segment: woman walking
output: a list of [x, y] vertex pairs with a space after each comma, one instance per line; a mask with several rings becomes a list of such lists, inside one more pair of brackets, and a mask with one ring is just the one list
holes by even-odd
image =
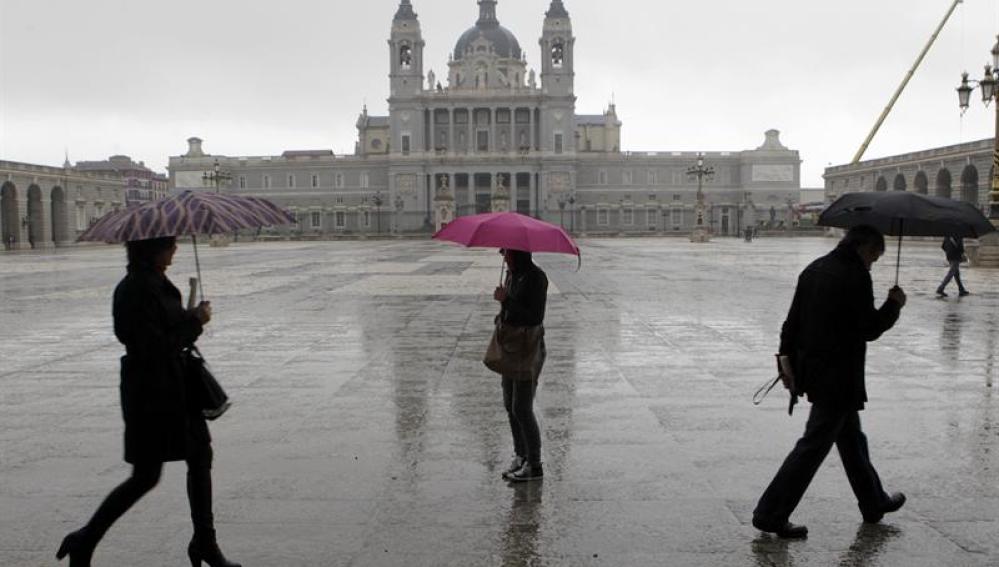
[[158, 483], [164, 462], [185, 460], [187, 464], [187, 489], [194, 531], [187, 553], [193, 567], [206, 563], [211, 567], [241, 567], [225, 559], [217, 544], [212, 507], [211, 467], [213, 456], [207, 424], [199, 409], [186, 398], [182, 350], [193, 345], [211, 318], [211, 306], [203, 301], [194, 309], [183, 309], [180, 291], [164, 275], [177, 248], [174, 237], [127, 242], [128, 267], [126, 275], [115, 289], [113, 303], [114, 331], [127, 353], [122, 357], [120, 393], [125, 427], [125, 461], [133, 465], [132, 476], [112, 491], [84, 527], [66, 536], [57, 553], [57, 559], [70, 558], [70, 567], [89, 567], [94, 549], [114, 522]]
[[543, 478], [540, 431], [533, 409], [538, 380], [546, 356], [543, 323], [545, 313], [548, 281], [544, 272], [533, 262], [531, 253], [508, 249], [503, 251], [509, 271], [504, 285], [496, 288], [493, 298], [503, 305], [497, 321], [503, 329], [502, 348], [518, 359], [522, 370], [504, 372], [502, 376], [503, 399], [511, 427], [515, 456], [502, 477], [513, 482], [538, 480]]

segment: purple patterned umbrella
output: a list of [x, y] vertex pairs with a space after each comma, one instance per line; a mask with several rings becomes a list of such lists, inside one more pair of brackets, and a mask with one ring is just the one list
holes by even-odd
[[243, 229], [294, 223], [296, 219], [288, 212], [265, 199], [201, 192], [185, 191], [177, 195], [107, 214], [79, 236], [78, 241], [90, 241], [116, 243], [172, 236], [221, 234]]
[[230, 233], [237, 230], [295, 223], [297, 219], [290, 213], [265, 199], [204, 192], [185, 191], [180, 194], [130, 208], [112, 212], [102, 217], [78, 237], [78, 241], [118, 243], [165, 237], [190, 235], [193, 241], [199, 283], [201, 282], [200, 263], [197, 253], [197, 234], [208, 235]]

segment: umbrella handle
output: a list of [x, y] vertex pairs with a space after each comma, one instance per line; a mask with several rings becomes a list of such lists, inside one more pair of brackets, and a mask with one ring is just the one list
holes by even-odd
[[195, 234], [192, 234], [192, 240], [193, 246], [196, 265], [197, 277], [201, 300], [204, 301], [208, 301], [203, 290], [202, 276], [201, 275], [200, 264], [197, 246], [197, 239]]
[[903, 236], [904, 219], [899, 219], [899, 235], [897, 251], [896, 266], [895, 282], [895, 286], [898, 286], [900, 261], [901, 251]]

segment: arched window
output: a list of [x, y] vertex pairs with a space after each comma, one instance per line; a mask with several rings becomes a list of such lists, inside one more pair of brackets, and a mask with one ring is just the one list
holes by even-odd
[[554, 67], [558, 68], [562, 67], [564, 60], [564, 43], [560, 40], [556, 40], [552, 46], [551, 53], [551, 57], [552, 63]]
[[400, 54], [399, 59], [400, 65], [403, 69], [407, 69], [411, 68], [412, 64], [412, 52], [411, 47], [407, 44], [403, 44], [400, 48]]
[[905, 191], [907, 188], [907, 184], [904, 176], [900, 173], [895, 176], [893, 183], [893, 190], [898, 191]]
[[914, 181], [914, 185], [917, 193], [925, 195], [928, 194], [928, 180], [926, 175], [924, 171], [919, 171], [915, 176]]
[[961, 200], [970, 203], [977, 205], [979, 192], [978, 183], [978, 172], [974, 165], [968, 164], [964, 169], [961, 176]]
[[952, 194], [952, 177], [948, 169], [941, 169], [936, 176], [936, 195], [942, 197], [951, 198]]
[[884, 177], [879, 177], [875, 185], [875, 191], [882, 192], [887, 191], [887, 183]]

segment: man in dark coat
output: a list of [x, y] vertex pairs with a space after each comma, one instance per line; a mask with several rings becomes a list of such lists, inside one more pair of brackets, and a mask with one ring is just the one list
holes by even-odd
[[960, 275], [960, 264], [966, 260], [964, 247], [962, 237], [949, 236], [944, 239], [941, 247], [945, 252], [950, 268], [947, 274], [936, 290], [936, 294], [940, 297], [946, 297], [947, 293], [944, 291], [946, 287], [953, 278], [956, 282], [959, 290], [959, 296], [968, 296], [970, 293], [963, 285]]
[[906, 300], [904, 292], [895, 285], [880, 308], [875, 308], [870, 266], [884, 253], [884, 237], [873, 227], [861, 226], [850, 230], [835, 250], [811, 263], [800, 275], [790, 310], [782, 327], [780, 353], [791, 358], [796, 393], [805, 393], [812, 405], [805, 431], [760, 499], [754, 512], [753, 525], [762, 531], [775, 533], [782, 538], [802, 538], [807, 536], [807, 527], [792, 524], [789, 519], [826, 455], [836, 445], [865, 522], [876, 523], [887, 513], [899, 509], [906, 499], [902, 493], [886, 494], [869, 457], [867, 441], [861, 429], [859, 414], [867, 400], [865, 381], [866, 342], [875, 340], [894, 325]]

